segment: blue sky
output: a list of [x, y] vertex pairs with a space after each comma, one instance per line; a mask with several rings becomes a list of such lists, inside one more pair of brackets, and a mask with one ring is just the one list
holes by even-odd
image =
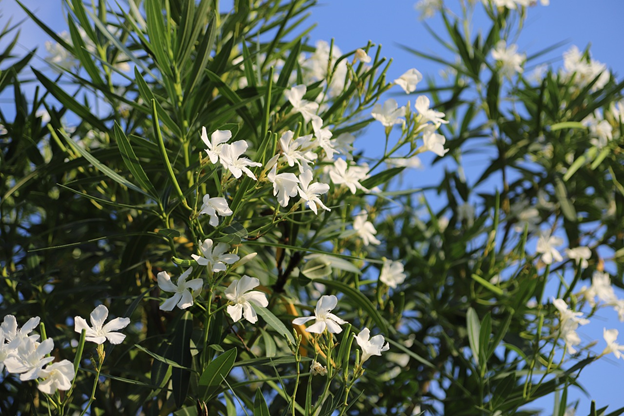
[[[383, 55], [394, 60], [388, 74], [388, 80], [394, 79], [410, 68], [415, 67], [426, 76], [436, 76], [440, 68], [420, 58], [414, 57], [398, 47], [398, 42], [432, 54], [440, 53], [440, 48], [418, 19], [418, 14], [413, 8], [415, 0], [328, 0], [313, 9], [310, 21], [318, 25], [311, 35], [312, 41], [334, 38], [337, 45], [345, 52], [364, 46], [370, 39], [374, 44], [383, 44]], [[573, 44], [583, 49], [590, 43], [593, 58], [606, 64], [618, 74], [621, 80], [624, 73], [624, 54], [622, 50], [622, 36], [621, 21], [624, 16], [624, 0], [552, 0], [549, 7], [536, 6], [529, 9], [524, 31], [516, 42], [521, 50], [529, 54], [561, 41], [569, 41], [566, 45], [544, 57], [544, 61], [552, 61], [555, 66], [561, 65], [561, 54]], [[624, 406], [624, 399], [619, 376], [624, 368], [624, 362], [604, 358], [585, 370], [580, 380], [600, 408], [610, 404], [610, 410]], [[595, 351], [600, 352], [604, 346], [602, 327], [619, 329], [624, 335], [624, 325], [618, 321], [615, 312], [610, 310], [599, 313], [592, 324], [581, 328], [579, 333], [584, 341], [599, 340]], [[24, 0], [23, 3], [56, 31], [66, 30], [65, 20], [61, 13], [60, 0]], [[27, 51], [39, 45], [39, 56], [45, 56], [43, 44], [47, 39], [47, 35], [30, 22], [26, 22], [20, 37], [20, 45]], [[374, 124], [358, 142], [358, 147], [366, 149], [366, 154], [372, 156], [381, 153], [378, 143], [383, 141], [383, 129]], [[441, 166], [433, 170], [411, 171], [403, 186], [414, 188], [430, 185], [437, 177], [431, 173], [440, 171]], [[2, 5], [2, 22], [14, 15], [14, 22], [25, 16], [13, 0], [3, 0]], [[465, 158], [467, 175], [477, 174], [477, 167], [485, 159]], [[580, 414], [589, 413], [589, 401], [577, 391], [571, 397], [581, 397]], [[426, 21], [443, 35], [440, 21], [436, 18]], [[395, 96], [402, 106], [410, 99], [413, 103], [416, 96]], [[551, 399], [539, 402], [539, 407], [552, 408]], [[478, 19], [474, 23], [475, 30], [484, 23]], [[423, 156], [424, 165], [432, 158]]]

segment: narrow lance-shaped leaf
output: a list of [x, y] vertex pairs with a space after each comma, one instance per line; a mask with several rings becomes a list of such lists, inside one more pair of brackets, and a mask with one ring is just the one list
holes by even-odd
[[127, 137], [119, 125], [115, 122], [114, 129], [114, 133], [124, 162], [136, 180], [152, 197], [158, 200], [158, 194], [156, 190], [146, 174]]
[[60, 130], [61, 134], [72, 149], [89, 161], [94, 167], [116, 182], [126, 187], [142, 194], [150, 198], [151, 198], [151, 195], [147, 193], [137, 186], [121, 176], [95, 158], [95, 157], [81, 147], [75, 144], [73, 141], [64, 131]]

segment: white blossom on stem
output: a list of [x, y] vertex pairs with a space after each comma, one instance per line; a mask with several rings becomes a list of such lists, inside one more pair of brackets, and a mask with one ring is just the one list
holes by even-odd
[[54, 344], [53, 339], [49, 338], [40, 343], [36, 342], [29, 338], [25, 338], [16, 349], [11, 352], [4, 362], [6, 368], [9, 373], [13, 373], [20, 374], [20, 380], [24, 381], [37, 379], [41, 370], [46, 364], [54, 360], [54, 357], [45, 357], [54, 349]]
[[566, 255], [571, 259], [575, 261], [578, 266], [580, 263], [580, 267], [584, 269], [588, 267], [588, 260], [591, 256], [591, 250], [587, 247], [582, 246], [571, 249], [565, 248]]
[[220, 160], [225, 169], [229, 170], [236, 179], [240, 178], [243, 172], [252, 179], [256, 180], [255, 176], [248, 167], [262, 167], [261, 163], [251, 161], [250, 159], [240, 156], [247, 150], [248, 146], [247, 141], [241, 140], [242, 141], [237, 141], [231, 144], [224, 144], [221, 149], [221, 153]]
[[301, 198], [306, 202], [308, 207], [317, 215], [317, 205], [327, 211], [331, 210], [324, 205], [318, 196], [327, 193], [329, 190], [329, 185], [322, 183], [311, 183], [313, 177], [313, 173], [311, 169], [308, 169], [299, 175], [299, 186], [297, 186], [297, 190]]
[[404, 267], [402, 263], [397, 261], [392, 261], [384, 259], [379, 279], [381, 282], [392, 288], [396, 288], [398, 285], [403, 283], [407, 275], [404, 272]]
[[203, 198], [203, 203], [200, 211], [198, 215], [209, 215], [210, 219], [209, 224], [214, 227], [218, 226], [219, 222], [218, 215], [223, 216], [231, 216], [233, 213], [229, 207], [226, 199], [222, 197], [215, 197], [211, 198], [209, 194], [206, 194]]
[[582, 312], [575, 312], [570, 310], [564, 300], [560, 299], [557, 299], [552, 302], [559, 312], [560, 316], [560, 326], [559, 330], [561, 338], [563, 339], [570, 353], [575, 354], [577, 349], [573, 348], [581, 342], [580, 338], [576, 332], [579, 325], [584, 325], [589, 323], [589, 320], [582, 318], [583, 314]]
[[555, 246], [559, 246], [563, 244], [563, 240], [559, 237], [554, 236], [545, 234], [541, 234], [539, 238], [537, 244], [536, 252], [542, 254], [542, 261], [546, 264], [551, 264], [555, 261], [558, 262], [563, 260], [563, 258]]
[[430, 101], [428, 97], [424, 96], [419, 96], [416, 100], [415, 107], [419, 114], [421, 118], [421, 122], [432, 122], [437, 126], [441, 124], [448, 124], [449, 122], [444, 119], [445, 114], [441, 112], [434, 110], [430, 108]]
[[210, 140], [208, 139], [206, 127], [202, 127], [201, 139], [207, 147], [206, 151], [211, 162], [211, 163], [216, 164], [219, 160], [221, 156], [222, 150], [224, 144], [231, 139], [232, 135], [231, 131], [227, 130], [217, 130], [211, 134]]
[[382, 352], [389, 350], [389, 344], [387, 343], [384, 344], [385, 338], [381, 335], [377, 335], [370, 338], [370, 330], [365, 327], [359, 334], [354, 336], [358, 344], [362, 350], [362, 355], [360, 363], [364, 363], [367, 359], [374, 355], [380, 357]]
[[329, 128], [322, 128], [323, 122], [321, 118], [317, 117], [312, 120], [312, 125], [314, 130], [314, 134], [316, 138], [314, 144], [320, 147], [324, 150], [326, 154], [328, 159], [333, 159], [333, 155], [337, 152], [332, 143], [332, 134]]
[[308, 332], [322, 334], [326, 329], [331, 333], [339, 333], [343, 331], [340, 325], [348, 323], [330, 312], [337, 306], [337, 298], [333, 295], [326, 295], [321, 297], [317, 303], [314, 316], [296, 318], [291, 322], [295, 325], [303, 325], [309, 321], [316, 320], [316, 322], [305, 330]]
[[63, 360], [57, 363], [50, 364], [39, 372], [39, 377], [42, 378], [37, 387], [41, 391], [52, 396], [57, 390], [68, 391], [71, 387], [71, 381], [73, 380], [75, 373], [74, 365], [68, 360]]
[[294, 135], [293, 131], [286, 131], [280, 138], [279, 143], [283, 156], [286, 158], [288, 165], [292, 167], [296, 163], [299, 167], [301, 173], [305, 167], [307, 167], [316, 160], [317, 155], [311, 151], [312, 146], [312, 136], [310, 135], [303, 136], [293, 139]]
[[517, 45], [513, 44], [508, 47], [505, 40], [501, 40], [496, 44], [496, 48], [492, 52], [492, 56], [500, 65], [500, 69], [501, 73], [504, 77], [511, 78], [517, 73], [523, 73], [523, 65], [526, 58], [523, 54], [517, 53]]
[[307, 87], [304, 85], [297, 85], [289, 90], [284, 91], [284, 94], [292, 106], [294, 111], [300, 113], [303, 117], [306, 123], [310, 121], [313, 117], [318, 117], [316, 114], [319, 107], [318, 103], [305, 100], [303, 98], [307, 91]]
[[130, 319], [126, 317], [122, 318], [116, 318], [105, 324], [104, 324], [109, 312], [106, 306], [100, 304], [90, 313], [90, 320], [92, 327], [89, 326], [84, 318], [77, 316], [74, 319], [74, 331], [80, 334], [84, 328], [86, 341], [93, 342], [97, 344], [102, 344], [107, 340], [112, 344], [119, 344], [125, 339], [126, 335], [116, 332], [126, 327], [130, 323]]
[[276, 196], [279, 203], [282, 207], [286, 207], [288, 205], [290, 198], [297, 195], [297, 185], [299, 180], [294, 173], [276, 173], [277, 167], [275, 164], [267, 176], [267, 177], [273, 185], [273, 195]]
[[357, 49], [354, 56], [355, 61], [360, 61], [363, 63], [370, 63], [372, 59], [363, 49]]
[[381, 242], [374, 236], [377, 232], [374, 226], [368, 219], [368, 215], [367, 211], [363, 210], [354, 217], [353, 228], [356, 234], [363, 240], [363, 244], [367, 246], [370, 244], [379, 245]]
[[251, 323], [256, 323], [258, 319], [257, 315], [250, 302], [252, 302], [258, 306], [265, 308], [269, 305], [266, 295], [261, 292], [251, 290], [260, 285], [259, 279], [244, 275], [239, 279], [231, 283], [225, 291], [226, 298], [234, 304], [227, 306], [227, 312], [235, 323], [243, 317]]
[[348, 187], [348, 188], [354, 195], [357, 189], [367, 192], [369, 191], [359, 183], [368, 177], [368, 166], [349, 166], [345, 160], [341, 159], [337, 159], [332, 167], [330, 168], [329, 173], [331, 179], [333, 183], [338, 185], [342, 184]]
[[446, 140], [444, 136], [435, 132], [436, 128], [434, 125], [428, 124], [423, 127], [423, 147], [424, 151], [430, 151], [436, 154], [441, 157], [445, 155], [449, 150], [444, 148], [444, 145]]
[[191, 257], [200, 265], [209, 267], [214, 272], [225, 271], [227, 268], [225, 264], [232, 264], [239, 260], [239, 256], [232, 253], [226, 253], [230, 247], [224, 243], [218, 243], [215, 247], [211, 239], [207, 239], [200, 243], [199, 249], [203, 256], [192, 254]]
[[618, 335], [618, 330], [614, 329], [607, 330], [605, 327], [603, 330], [603, 336], [607, 344], [607, 346], [601, 355], [605, 355], [609, 353], [613, 353], [616, 358], [624, 358], [624, 354], [621, 353], [621, 351], [624, 351], [624, 346], [620, 345], [616, 342]]
[[406, 121], [402, 118], [405, 114], [405, 107], [399, 107], [395, 99], [389, 99], [382, 105], [378, 103], [373, 107], [372, 115], [376, 120], [380, 121], [383, 125], [387, 127], [391, 127], [396, 124], [402, 124]]
[[203, 284], [203, 280], [200, 278], [193, 279], [189, 281], [185, 281], [191, 274], [193, 270], [192, 266], [178, 277], [177, 285], [172, 282], [168, 273], [164, 271], [158, 273], [157, 278], [160, 289], [166, 292], [175, 293], [172, 297], [166, 300], [160, 307], [161, 310], [170, 311], [174, 309], [176, 305], [181, 309], [186, 309], [193, 305], [194, 301], [194, 297], [198, 295], [202, 288]]

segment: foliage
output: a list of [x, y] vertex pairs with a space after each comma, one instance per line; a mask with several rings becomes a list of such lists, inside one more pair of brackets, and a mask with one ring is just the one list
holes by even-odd
[[[1, 55], [0, 91], [12, 89], [16, 108], [0, 118], [6, 131], [0, 136], [2, 315], [23, 324], [38, 315], [40, 341], [54, 339], [53, 358], [74, 363], [71, 386], [46, 393], [40, 380], [52, 380], [50, 367], [30, 380], [13, 373], [14, 345], [3, 323], [0, 356], [6, 364], [0, 389], [2, 414], [257, 414], [419, 414], [534, 414], [526, 405], [545, 395], [556, 396], [556, 415], [567, 411], [567, 388], [575, 385], [582, 369], [607, 353], [620, 353], [614, 337], [601, 355], [574, 338], [583, 310], [590, 319], [601, 306], [624, 310], [603, 270], [611, 271], [614, 285], [622, 287], [622, 164], [619, 158], [624, 107], [620, 101], [623, 85], [584, 53], [569, 51], [562, 70], [547, 69], [534, 81], [522, 71], [556, 47], [525, 57], [505, 43], [521, 30], [527, 8], [465, 3], [457, 14], [445, 6], [436, 9], [447, 30], [448, 39], [432, 33], [459, 60], [453, 62], [404, 46], [418, 56], [444, 64], [448, 71], [443, 86], [431, 79], [426, 90], [434, 103], [416, 97], [416, 111], [379, 98], [396, 84], [413, 93], [403, 80], [386, 81], [387, 61], [373, 43], [344, 54], [332, 42], [309, 45], [306, 18], [314, 0], [235, 1], [233, 11], [222, 12], [217, 1], [132, 0], [123, 5], [65, 0], [69, 33], [57, 35], [28, 10], [27, 14], [55, 41], [48, 46], [50, 71], [33, 69], [34, 80], [23, 73], [36, 51], [16, 58], [11, 53], [18, 36]], [[425, 190], [405, 190], [398, 185], [410, 160], [428, 149], [447, 162], [443, 179]], [[384, 155], [369, 161], [353, 142], [371, 122], [385, 124]], [[462, 160], [476, 152], [490, 159], [479, 179], [465, 178]], [[492, 22], [486, 35], [473, 35], [466, 24], [476, 7], [483, 7]], [[570, 250], [563, 259], [556, 247], [561, 236], [569, 248], [589, 247], [591, 258]], [[104, 324], [103, 308], [126, 339]], [[28, 98], [24, 86], [36, 82], [40, 87]], [[592, 286], [579, 289], [582, 281], [592, 278]], [[2, 38], [15, 30], [7, 25]]]

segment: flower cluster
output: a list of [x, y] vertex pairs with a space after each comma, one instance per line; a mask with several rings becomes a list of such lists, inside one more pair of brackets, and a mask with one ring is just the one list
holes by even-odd
[[[54, 357], [50, 356], [54, 348], [54, 342], [52, 338], [48, 338], [40, 342], [40, 335], [33, 332], [40, 322], [40, 317], [32, 317], [20, 328], [15, 317], [11, 315], [6, 315], [0, 327], [0, 373], [4, 367], [10, 373], [19, 374], [21, 381], [37, 380], [39, 390], [47, 394], [53, 394], [58, 390], [66, 391], [70, 389], [76, 372], [73, 363], [66, 359], [54, 363]], [[102, 304], [94, 309], [90, 317], [92, 326], [88, 325], [84, 319], [78, 316], [74, 318], [76, 332], [81, 333], [84, 329], [86, 341], [102, 344], [107, 340], [113, 344], [120, 344], [126, 336], [118, 332], [130, 323], [129, 318], [116, 318], [104, 325], [109, 310]]]
[[[314, 320], [314, 324], [306, 328], [307, 332], [318, 334], [322, 334], [326, 331], [331, 334], [337, 334], [342, 332], [341, 326], [348, 323], [330, 312], [337, 307], [338, 300], [336, 296], [332, 295], [325, 295], [319, 299], [315, 308], [314, 316], [296, 318], [292, 321], [293, 325], [303, 325], [308, 322]], [[360, 361], [360, 365], [373, 355], [380, 356], [382, 352], [389, 350], [389, 343], [384, 344], [385, 338], [381, 335], [370, 337], [370, 330], [365, 327], [359, 334], [354, 336], [363, 353]], [[311, 372], [318, 374], [324, 375], [323, 368], [317, 363], [313, 363], [311, 367]]]

